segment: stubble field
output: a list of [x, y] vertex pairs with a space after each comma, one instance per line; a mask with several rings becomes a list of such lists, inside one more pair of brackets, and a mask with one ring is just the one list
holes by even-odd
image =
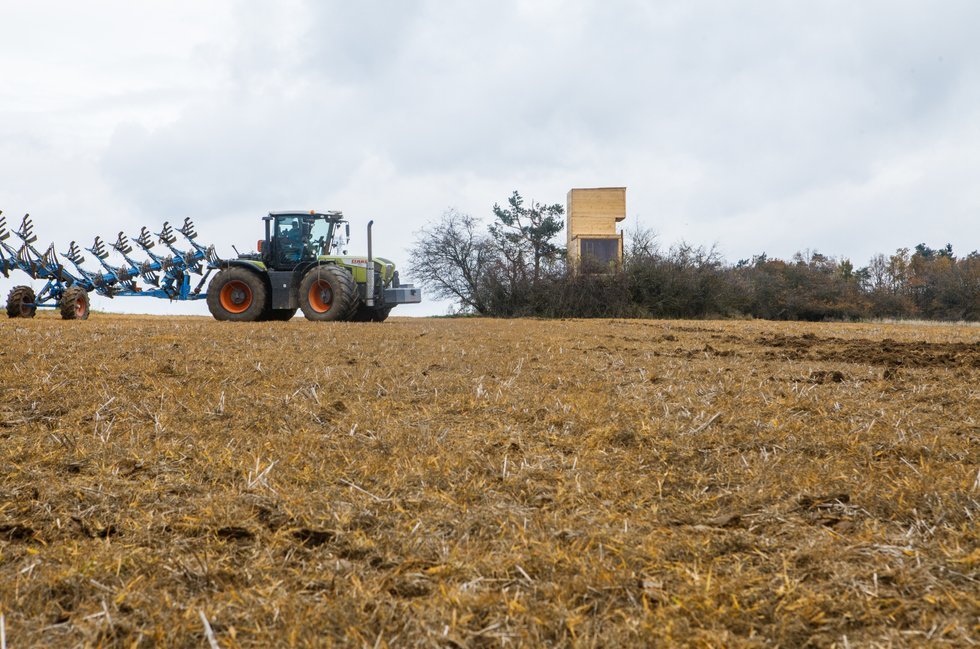
[[714, 322], [393, 319], [385, 324], [262, 323], [238, 325], [195, 319], [95, 315], [86, 322], [0, 320], [0, 613], [8, 646], [404, 646], [968, 646], [980, 641], [980, 333], [978, 327]]

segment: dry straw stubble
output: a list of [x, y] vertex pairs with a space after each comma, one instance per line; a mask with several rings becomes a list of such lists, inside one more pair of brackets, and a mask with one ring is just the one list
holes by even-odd
[[0, 608], [11, 647], [36, 644], [248, 646], [329, 644], [386, 646], [615, 645], [786, 646], [966, 644], [978, 634], [978, 479], [980, 343], [976, 328], [740, 322], [395, 320], [383, 325], [274, 323], [233, 326], [195, 318], [160, 319], [100, 315], [87, 322], [0, 320]]

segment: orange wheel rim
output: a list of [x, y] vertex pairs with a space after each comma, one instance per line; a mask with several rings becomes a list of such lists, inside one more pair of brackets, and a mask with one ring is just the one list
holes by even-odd
[[224, 285], [221, 289], [219, 297], [222, 308], [231, 313], [238, 314], [245, 312], [251, 306], [253, 298], [252, 292], [248, 285], [244, 282], [239, 280], [233, 280]]
[[311, 286], [308, 297], [310, 305], [315, 312], [320, 313], [325, 313], [332, 308], [333, 292], [328, 282], [321, 280], [316, 280]]
[[80, 318], [84, 317], [88, 309], [87, 304], [86, 298], [80, 297], [76, 300], [75, 307], [75, 313], [76, 317]]

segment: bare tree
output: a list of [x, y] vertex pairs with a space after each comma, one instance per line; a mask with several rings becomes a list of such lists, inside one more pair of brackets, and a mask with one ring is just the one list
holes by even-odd
[[885, 291], [889, 286], [888, 259], [885, 255], [878, 253], [872, 257], [868, 266], [862, 269], [862, 277], [864, 281], [863, 287], [866, 291], [871, 292]]
[[425, 227], [418, 232], [411, 252], [410, 270], [413, 278], [439, 298], [458, 301], [463, 310], [471, 310], [481, 314], [487, 314], [489, 310], [484, 295], [485, 283], [489, 265], [493, 257], [488, 237], [480, 232], [480, 222], [472, 217], [450, 208], [433, 224]]
[[653, 229], [642, 225], [639, 220], [635, 220], [632, 226], [625, 233], [625, 263], [634, 263], [650, 259], [659, 254], [659, 247], [657, 241], [658, 235]]

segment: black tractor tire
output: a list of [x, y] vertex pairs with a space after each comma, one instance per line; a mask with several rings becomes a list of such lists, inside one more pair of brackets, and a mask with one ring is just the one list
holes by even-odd
[[370, 307], [361, 302], [358, 306], [351, 320], [355, 322], [384, 322], [387, 318], [391, 311], [392, 306], [386, 307]]
[[273, 309], [268, 312], [265, 319], [269, 321], [289, 321], [295, 316], [298, 309], [296, 308], [291, 308], [289, 309]]
[[209, 283], [206, 300], [210, 312], [215, 319], [221, 321], [249, 322], [261, 320], [267, 311], [268, 291], [265, 283], [258, 273], [239, 267], [232, 267], [221, 270]]
[[90, 304], [88, 292], [80, 286], [73, 286], [66, 288], [59, 302], [59, 308], [61, 315], [64, 320], [88, 320], [90, 313]]
[[31, 287], [27, 286], [16, 286], [9, 292], [5, 309], [9, 318], [33, 318], [36, 314], [37, 310], [35, 293]]
[[306, 318], [313, 321], [341, 321], [350, 319], [357, 304], [357, 287], [350, 272], [343, 268], [332, 264], [326, 264], [311, 268], [304, 276], [300, 283], [298, 296], [301, 310]]

